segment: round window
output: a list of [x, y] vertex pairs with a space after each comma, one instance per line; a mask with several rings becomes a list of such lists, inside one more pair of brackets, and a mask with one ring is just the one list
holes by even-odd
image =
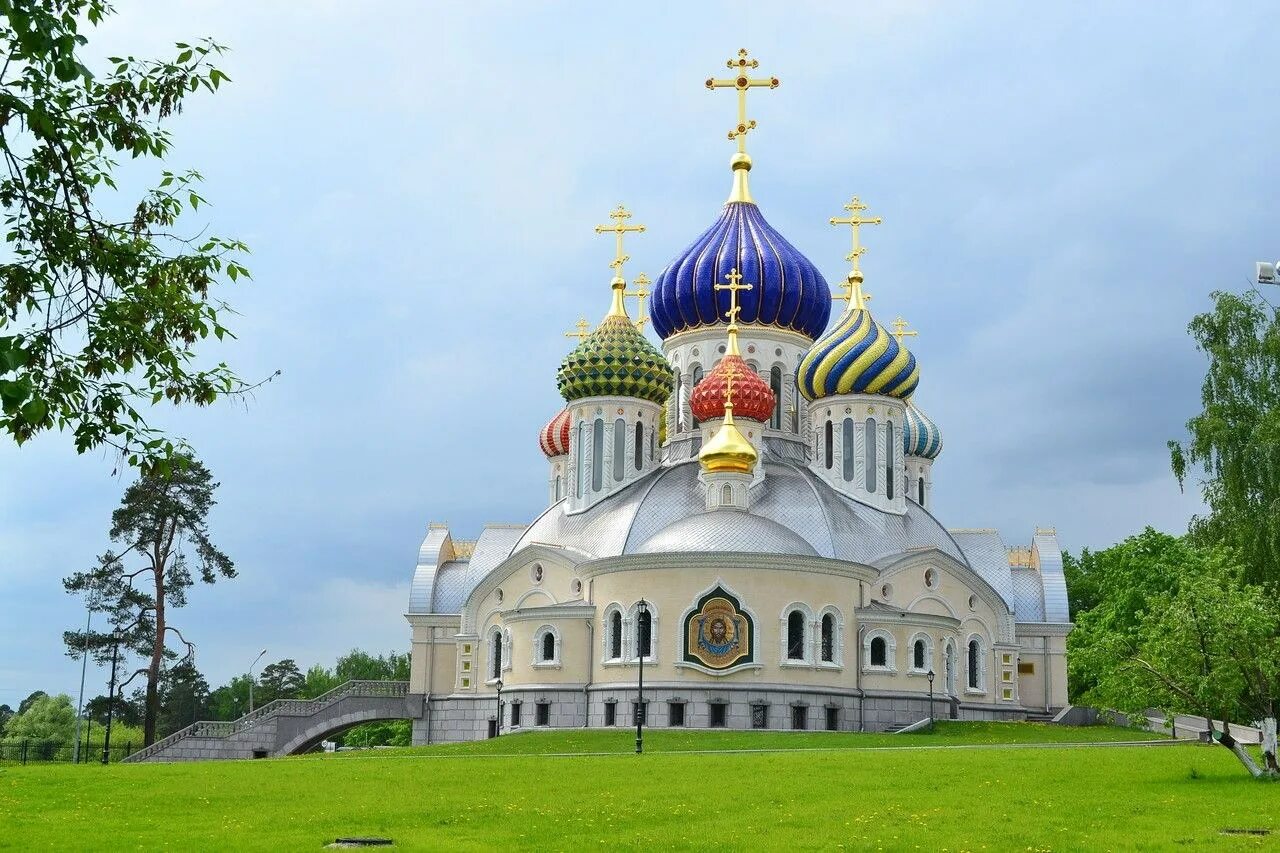
[[502, 588], [498, 588], [495, 592], [496, 601], [499, 603], [503, 602], [504, 594]]
[[971, 611], [976, 610], [977, 599], [975, 595], [970, 595], [968, 599], [968, 606]]
[[892, 598], [893, 589], [892, 584], [884, 583], [881, 590], [882, 597], [886, 602]]
[[581, 595], [583, 587], [582, 582], [580, 579], [575, 578], [572, 583], [572, 590], [575, 595]]
[[540, 563], [535, 563], [531, 568], [530, 572], [533, 583], [539, 584], [543, 581], [544, 573], [544, 569]]
[[937, 572], [931, 568], [926, 570], [924, 577], [926, 586], [930, 589], [936, 588], [937, 584]]

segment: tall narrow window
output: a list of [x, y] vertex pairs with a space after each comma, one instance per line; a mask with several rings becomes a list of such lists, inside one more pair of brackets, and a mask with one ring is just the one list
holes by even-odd
[[620, 612], [615, 610], [610, 614], [609, 621], [609, 633], [608, 637], [609, 647], [609, 658], [614, 660], [622, 658], [622, 616]]
[[800, 394], [798, 382], [793, 382], [792, 429], [792, 433], [799, 434], [800, 430]]
[[823, 615], [821, 623], [821, 660], [824, 662], [834, 662], [835, 640], [835, 620], [833, 614], [828, 613]]
[[684, 389], [682, 375], [677, 372], [676, 379], [676, 385], [674, 397], [675, 419], [676, 432], [678, 433], [683, 431], [685, 427], [684, 406]]
[[541, 646], [541, 660], [544, 662], [551, 662], [555, 660], [555, 635], [549, 630], [542, 635]]
[[644, 443], [643, 424], [637, 420], [635, 426], [634, 449], [634, 466], [637, 471], [642, 470], [645, 444]]
[[770, 386], [775, 398], [775, 403], [773, 412], [770, 423], [771, 428], [777, 429], [781, 429], [782, 423], [782, 402], [783, 398], [782, 391], [782, 370], [780, 366], [775, 366], [771, 369], [770, 378]]
[[656, 441], [657, 431], [656, 428], [650, 430], [649, 437], [649, 445], [648, 458], [651, 464], [656, 456]]
[[[701, 381], [703, 377], [703, 371], [701, 367], [696, 365], [692, 370], [691, 374], [690, 395]], [[691, 414], [691, 420], [692, 428], [696, 428], [700, 425], [697, 417]]]
[[503, 639], [500, 631], [496, 630], [492, 633], [491, 642], [492, 659], [491, 664], [491, 678], [497, 679], [501, 677], [503, 660]]
[[871, 642], [870, 649], [870, 662], [872, 666], [887, 666], [887, 641], [882, 637], [874, 637]]
[[968, 684], [969, 688], [976, 689], [980, 689], [980, 648], [977, 639], [971, 639], [968, 644]]
[[585, 447], [587, 440], [587, 428], [585, 423], [579, 423], [576, 445], [576, 497], [581, 498], [584, 492], [586, 475], [585, 466]]
[[603, 487], [603, 461], [604, 439], [604, 425], [602, 420], [598, 419], [594, 421], [593, 433], [592, 456], [592, 491], [600, 491]]
[[636, 657], [652, 658], [652, 613], [647, 609], [640, 612], [637, 617], [636, 646]]
[[561, 476], [557, 475], [555, 478], [555, 489], [554, 494], [557, 501], [563, 497], [562, 491], [563, 485]]
[[787, 656], [789, 660], [803, 660], [805, 656], [804, 651], [805, 642], [804, 633], [805, 622], [803, 613], [798, 610], [794, 610], [789, 613], [787, 621]]
[[615, 421], [613, 432], [613, 478], [615, 482], [621, 482], [625, 476], [625, 457], [626, 425], [624, 420], [620, 418]]
[[843, 468], [843, 480], [852, 481], [854, 477], [855, 465], [854, 434], [854, 421], [850, 418], [844, 418], [842, 426]]
[[894, 447], [894, 427], [892, 421], [886, 424], [885, 464], [886, 480], [886, 497], [891, 500], [894, 498], [894, 462], [895, 458]]
[[867, 418], [865, 424], [864, 444], [866, 455], [866, 490], [872, 494], [876, 491], [878, 441], [877, 440], [876, 424], [874, 418]]
[[923, 639], [917, 639], [913, 645], [913, 668], [918, 671], [923, 671], [926, 666], [926, 647]]
[[824, 455], [825, 467], [830, 470], [833, 466], [833, 427], [832, 423], [829, 419], [825, 424], [824, 433]]
[[925, 484], [923, 476], [921, 476], [917, 479], [918, 497], [918, 502], [921, 507], [924, 507], [925, 503]]

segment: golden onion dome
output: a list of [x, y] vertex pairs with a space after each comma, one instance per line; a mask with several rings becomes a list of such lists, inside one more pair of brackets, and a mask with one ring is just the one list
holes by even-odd
[[709, 473], [721, 472], [752, 473], [759, 455], [751, 443], [737, 428], [733, 420], [732, 403], [724, 406], [724, 421], [715, 434], [703, 447], [699, 453], [698, 458], [703, 471]]

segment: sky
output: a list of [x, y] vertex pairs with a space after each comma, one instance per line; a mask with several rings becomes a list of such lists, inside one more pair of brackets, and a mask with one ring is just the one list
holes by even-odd
[[[596, 320], [608, 309], [612, 241], [591, 231], [621, 201], [648, 230], [628, 242], [629, 271], [653, 276], [715, 218], [728, 191], [734, 97], [702, 86], [744, 45], [782, 87], [750, 94], [752, 191], [769, 221], [837, 283], [845, 273], [848, 232], [826, 223], [856, 193], [884, 223], [864, 230], [866, 285], [882, 324], [901, 313], [921, 335], [909, 342], [923, 369], [916, 401], [941, 427], [946, 446], [934, 469], [934, 511], [947, 527], [998, 527], [1008, 544], [1027, 544], [1035, 526], [1055, 526], [1066, 549], [1103, 548], [1150, 525], [1176, 533], [1202, 508], [1193, 482], [1185, 495], [1169, 472], [1167, 445], [1197, 410], [1204, 363], [1185, 330], [1215, 289], [1247, 289], [1255, 261], [1280, 257], [1279, 77], [1275, 72], [1276, 4], [1150, 3], [470, 4], [117, 0], [118, 12], [90, 35], [89, 55], [172, 56], [174, 43], [209, 34], [233, 50], [220, 64], [233, 81], [215, 96], [195, 96], [175, 122], [170, 169], [199, 168], [209, 202], [186, 224], [247, 241], [253, 280], [223, 287], [237, 340], [201, 350], [252, 380], [282, 373], [250, 399], [201, 410], [155, 409], [152, 421], [188, 438], [220, 481], [211, 536], [237, 564], [238, 578], [195, 590], [175, 621], [197, 646], [197, 663], [214, 686], [247, 669], [255, 655], [329, 665], [347, 649], [407, 650], [407, 588], [428, 522], [446, 522], [464, 539], [489, 522], [529, 522], [546, 504], [546, 468], [535, 434], [562, 405], [553, 378], [578, 316]], [[131, 478], [108, 452], [75, 455], [69, 436], [50, 434], [19, 449], [0, 441], [0, 702], [14, 706], [32, 690], [77, 694], [81, 667], [63, 651], [60, 632], [83, 624], [85, 608], [59, 582], [107, 549], [110, 515]], [[124, 189], [152, 183], [162, 164], [127, 165]], [[87, 697], [105, 692], [106, 673], [90, 667]]]

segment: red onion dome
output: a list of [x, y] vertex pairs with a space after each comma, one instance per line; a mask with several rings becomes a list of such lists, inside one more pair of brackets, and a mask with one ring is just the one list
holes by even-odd
[[775, 395], [769, 386], [739, 355], [730, 353], [723, 357], [715, 367], [693, 390], [690, 401], [691, 411], [700, 421], [723, 417], [725, 401], [726, 379], [726, 365], [734, 365], [732, 398], [734, 418], [745, 418], [764, 423], [769, 420], [775, 408]]
[[569, 453], [570, 435], [570, 414], [567, 408], [556, 415], [539, 433], [539, 445], [543, 453], [549, 458]]

